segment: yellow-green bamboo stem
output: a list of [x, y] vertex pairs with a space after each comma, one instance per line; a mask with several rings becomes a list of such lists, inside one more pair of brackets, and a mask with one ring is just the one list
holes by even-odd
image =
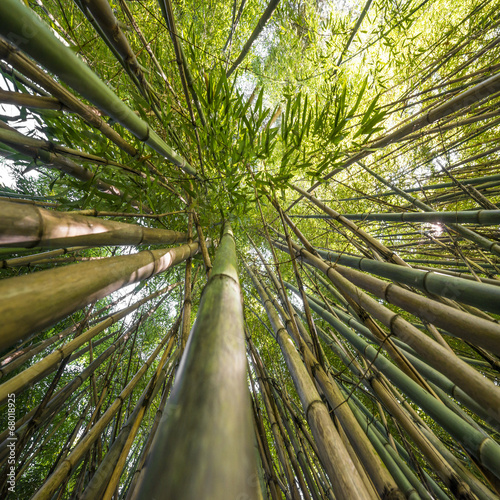
[[2, 216], [0, 220], [0, 247], [22, 247], [61, 248], [82, 246], [93, 247], [113, 245], [170, 244], [187, 242], [187, 233], [147, 227], [108, 220], [103, 220], [61, 212], [51, 211], [33, 205], [23, 205], [12, 202], [0, 201], [0, 212]]
[[195, 242], [174, 248], [140, 252], [132, 255], [113, 257], [96, 261], [90, 261], [22, 276], [5, 279], [0, 282], [0, 317], [2, 317], [2, 330], [0, 336], [0, 350], [29, 335], [37, 332], [96, 300], [108, 295], [114, 291], [130, 284], [145, 280], [194, 255], [199, 252], [199, 244]]

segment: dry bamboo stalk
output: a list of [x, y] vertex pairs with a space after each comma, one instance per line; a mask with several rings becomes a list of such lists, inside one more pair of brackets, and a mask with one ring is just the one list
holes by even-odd
[[110, 294], [114, 291], [127, 285], [145, 280], [194, 255], [199, 252], [199, 244], [195, 242], [174, 248], [140, 252], [132, 255], [113, 257], [96, 261], [86, 262], [38, 272], [33, 274], [5, 279], [0, 282], [0, 295], [2, 299], [0, 306], [0, 315], [3, 321], [0, 339], [0, 350], [32, 333], [37, 332], [92, 302]]
[[0, 103], [31, 108], [40, 109], [60, 110], [61, 111], [67, 109], [58, 99], [49, 97], [35, 96], [28, 94], [0, 89]]
[[167, 244], [184, 243], [187, 239], [186, 233], [162, 229], [144, 227], [136, 224], [130, 224], [108, 220], [99, 220], [94, 218], [47, 210], [36, 206], [0, 201], [0, 211], [2, 215], [0, 222], [0, 247], [19, 247], [64, 248], [76, 246], [84, 246], [89, 247], [115, 245]]

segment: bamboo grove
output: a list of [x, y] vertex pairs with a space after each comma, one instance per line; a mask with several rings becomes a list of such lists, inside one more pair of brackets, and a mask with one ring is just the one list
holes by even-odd
[[468, 499], [489, 500], [500, 497], [500, 3], [496, 0], [369, 0], [365, 2], [321, 0], [1, 0], [0, 13], [0, 497], [26, 499], [211, 499], [215, 500]]

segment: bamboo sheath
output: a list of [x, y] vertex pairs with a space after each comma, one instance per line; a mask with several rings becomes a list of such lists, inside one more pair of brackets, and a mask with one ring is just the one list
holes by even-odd
[[[500, 287], [477, 282], [470, 282], [456, 277], [441, 275], [439, 269], [427, 272], [395, 265], [390, 263], [340, 254], [336, 252], [316, 249], [319, 255], [334, 265], [338, 264], [393, 280], [394, 282], [403, 283], [428, 293], [450, 298], [459, 302], [463, 302], [500, 315]], [[500, 343], [500, 329], [498, 341]], [[340, 266], [336, 267], [340, 270]]]
[[[500, 210], [473, 210], [469, 211], [452, 211], [430, 212], [375, 213], [357, 214], [344, 214], [343, 217], [349, 220], [356, 221], [373, 221], [396, 222], [449, 223], [486, 225], [496, 225], [500, 224]], [[325, 215], [312, 215], [307, 214], [303, 215], [292, 215], [289, 217], [327, 219], [332, 217]]]
[[78, 336], [73, 340], [60, 347], [50, 354], [46, 356], [38, 362], [32, 365], [17, 375], [0, 385], [0, 406], [4, 403], [9, 393], [18, 393], [20, 389], [41, 374], [57, 365], [58, 363], [94, 337], [150, 300], [173, 289], [177, 285], [170, 285], [138, 301], [134, 304], [114, 314]]
[[131, 255], [114, 257], [71, 265], [22, 276], [5, 279], [0, 282], [0, 315], [2, 322], [0, 333], [0, 349], [3, 349], [30, 334], [40, 331], [88, 304], [105, 296], [122, 287], [145, 280], [197, 254], [199, 250], [198, 241], [170, 249], [148, 250]]
[[360, 499], [376, 498], [372, 492], [367, 489], [339, 435], [333, 424], [330, 415], [292, 341], [273, 307], [269, 298], [250, 269], [246, 266], [247, 271], [258, 291], [265, 308], [296, 388], [319, 451], [319, 455], [325, 467], [332, 484], [335, 495], [339, 500], [355, 498]]
[[186, 345], [174, 386], [152, 448], [147, 468], [134, 498], [142, 499], [161, 498], [173, 498], [177, 500], [199, 498], [240, 498], [256, 499], [261, 498], [255, 461], [253, 433], [246, 377], [246, 361], [244, 340], [243, 317], [234, 240], [230, 226], [226, 223], [211, 275], [202, 295], [196, 320]]
[[32, 500], [46, 500], [50, 499], [57, 489], [70, 473], [85, 456], [91, 446], [99, 437], [111, 421], [113, 417], [122, 406], [125, 401], [131, 394], [137, 384], [142, 378], [167, 342], [171, 337], [171, 332], [170, 330], [160, 342], [153, 352], [127, 385], [108, 407], [101, 417], [96, 421], [92, 427], [57, 467], [47, 480], [32, 498]]
[[[396, 285], [340, 265], [335, 262], [327, 262], [308, 253], [316, 263], [322, 262], [329, 268], [336, 271], [353, 285], [360, 287], [382, 299], [399, 307], [436, 326], [444, 329], [452, 334], [485, 348], [496, 354], [500, 354], [500, 326], [496, 323], [470, 314], [405, 289]], [[431, 283], [427, 286], [426, 275], [434, 273], [425, 273], [420, 281], [422, 289], [431, 288], [433, 292], [459, 301], [465, 285], [473, 284], [466, 281], [433, 287]], [[415, 279], [411, 269], [406, 269], [398, 266], [397, 273], [405, 283], [405, 275], [409, 283]], [[498, 304], [489, 300], [488, 293], [483, 301], [487, 302], [485, 309], [498, 311]], [[498, 297], [498, 288], [477, 282], [478, 287], [487, 287], [493, 289], [493, 297]], [[275, 246], [288, 253], [288, 248], [276, 241]], [[295, 251], [302, 255], [306, 251], [295, 246]], [[307, 256], [305, 260], [310, 264], [317, 267]], [[394, 281], [400, 281], [393, 276]], [[481, 306], [480, 300], [477, 304]], [[435, 283], [441, 281], [437, 279]]]
[[51, 211], [35, 206], [23, 205], [12, 202], [0, 201], [0, 247], [27, 247], [57, 248], [75, 246], [84, 246], [91, 247], [113, 245], [139, 245], [144, 244], [163, 245], [186, 242], [188, 234], [180, 232], [146, 227], [135, 224], [130, 224], [108, 220], [100, 220], [95, 218], [69, 214], [62, 212]]
[[40, 63], [108, 115], [114, 119], [128, 130], [138, 139], [145, 143], [175, 165], [181, 168], [188, 174], [197, 177], [197, 171], [192, 167], [168, 145], [140, 118], [99, 79], [72, 51], [56, 38], [47, 25], [40, 20], [28, 7], [15, 0], [3, 0], [0, 6], [0, 33], [9, 39], [16, 40], [16, 45]]
[[[473, 399], [487, 410], [489, 417], [500, 422], [500, 389], [464, 362], [452, 354], [442, 346], [428, 337], [397, 314], [370, 297], [338, 272], [330, 264], [302, 249], [298, 258], [308, 263], [325, 273], [335, 286], [388, 328], [392, 334], [398, 337], [415, 350], [428, 363], [446, 376], [460, 387]], [[453, 314], [457, 314], [458, 310], [453, 310]], [[491, 325], [496, 325], [492, 322], [487, 323]]]

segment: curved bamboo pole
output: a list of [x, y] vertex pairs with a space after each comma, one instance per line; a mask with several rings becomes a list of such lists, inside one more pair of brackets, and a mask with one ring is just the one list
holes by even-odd
[[[496, 225], [500, 224], [500, 210], [471, 210], [469, 211], [454, 211], [426, 212], [422, 213], [418, 212], [384, 213], [346, 214], [342, 216], [348, 220], [359, 221], [407, 222], [447, 223], [465, 224], [490, 225]], [[326, 219], [331, 217], [322, 215], [307, 215], [293, 215], [290, 217]]]

